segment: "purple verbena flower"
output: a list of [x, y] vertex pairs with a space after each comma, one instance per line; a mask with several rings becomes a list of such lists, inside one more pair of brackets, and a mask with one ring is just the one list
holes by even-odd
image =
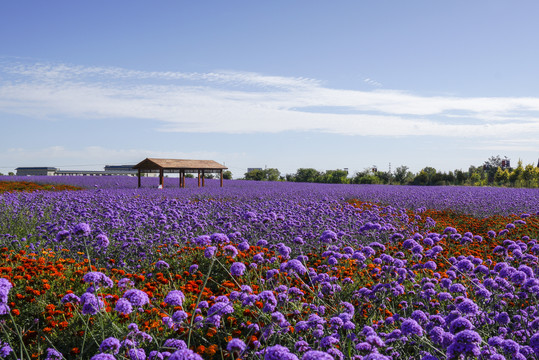
[[170, 268], [170, 266], [167, 262], [163, 260], [160, 260], [156, 262], [155, 267], [158, 269], [166, 269]]
[[195, 274], [198, 270], [199, 269], [199, 265], [197, 264], [192, 264], [189, 268], [188, 272], [191, 274]]
[[246, 267], [243, 263], [239, 262], [236, 262], [231, 265], [230, 272], [233, 276], [242, 276], [244, 273], [246, 269]]
[[114, 356], [114, 355], [106, 353], [99, 353], [101, 354], [97, 354], [92, 357], [91, 360], [116, 360], [116, 358]]
[[283, 346], [279, 345], [275, 345], [269, 347], [265, 349], [264, 356], [264, 360], [298, 360], [297, 356], [291, 353], [290, 353], [289, 349]]
[[457, 305], [457, 309], [463, 314], [468, 315], [475, 315], [479, 313], [479, 307], [473, 300], [469, 299], [464, 299], [461, 303]]
[[215, 256], [217, 249], [215, 246], [208, 246], [204, 251], [204, 256], [209, 259]]
[[183, 350], [178, 350], [176, 351], [172, 354], [170, 356], [167, 360], [203, 360], [203, 358], [199, 355], [189, 349], [181, 349]]
[[238, 254], [239, 253], [235, 246], [231, 245], [226, 245], [223, 249], [223, 250], [225, 253], [227, 255], [233, 258], [235, 258]]
[[73, 230], [73, 233], [77, 235], [86, 236], [90, 235], [91, 231], [90, 226], [86, 223], [80, 223], [76, 225]]
[[402, 322], [400, 330], [401, 330], [404, 335], [416, 335], [420, 336], [424, 333], [422, 328], [415, 320], [411, 319], [407, 319]]
[[120, 347], [120, 341], [114, 337], [110, 337], [104, 340], [103, 340], [99, 348], [100, 352], [110, 352], [113, 354], [118, 354]]
[[171, 306], [182, 306], [184, 299], [185, 301], [185, 296], [182, 291], [178, 290], [171, 290], [167, 295], [164, 300], [164, 302]]
[[241, 353], [245, 350], [247, 346], [243, 340], [237, 338], [233, 338], [228, 342], [227, 347], [227, 351], [232, 352]]
[[146, 354], [144, 349], [140, 348], [133, 348], [128, 350], [128, 358], [131, 360], [146, 360]]
[[127, 299], [134, 306], [139, 306], [139, 307], [149, 303], [149, 298], [146, 292], [136, 289], [132, 289], [128, 290], [124, 293], [123, 298]]
[[47, 351], [47, 355], [45, 359], [46, 360], [58, 360], [65, 359], [63, 355], [55, 349], [51, 348], [48, 348]]
[[186, 343], [183, 340], [171, 338], [172, 339], [167, 339], [163, 345], [163, 347], [168, 348], [179, 350], [186, 349], [188, 348]]
[[133, 307], [130, 301], [124, 298], [120, 298], [116, 303], [115, 308], [116, 311], [122, 314], [127, 315], [133, 312]]
[[100, 234], [96, 236], [96, 242], [97, 246], [103, 249], [108, 247], [110, 243], [110, 242], [108, 238], [105, 234]]
[[95, 286], [113, 287], [113, 281], [108, 277], [104, 274], [100, 272], [87, 272], [83, 277], [83, 281], [87, 283], [93, 284]]

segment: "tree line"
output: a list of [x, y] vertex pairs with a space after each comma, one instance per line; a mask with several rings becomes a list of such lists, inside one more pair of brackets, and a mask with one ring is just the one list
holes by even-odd
[[384, 184], [407, 185], [452, 185], [485, 186], [526, 187], [539, 187], [539, 164], [530, 164], [524, 165], [520, 159], [515, 167], [509, 167], [510, 162], [506, 157], [502, 159], [499, 155], [491, 157], [480, 166], [470, 166], [467, 171], [457, 170], [446, 172], [439, 171], [432, 167], [426, 167], [414, 174], [404, 165], [398, 167], [393, 171], [381, 171], [374, 168], [365, 169], [350, 176], [348, 171], [340, 169], [335, 170], [321, 171], [311, 168], [299, 168], [295, 173], [282, 176], [278, 169], [273, 168], [253, 170], [244, 174], [244, 180], [269, 181], [280, 181], [343, 184]]

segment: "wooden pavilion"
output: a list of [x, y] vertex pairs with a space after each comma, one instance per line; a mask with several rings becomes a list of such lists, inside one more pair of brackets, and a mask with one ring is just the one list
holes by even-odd
[[168, 159], [147, 158], [133, 167], [133, 169], [138, 169], [138, 187], [141, 188], [141, 175], [144, 173], [159, 172], [159, 183], [161, 187], [164, 187], [164, 173], [179, 173], [179, 188], [185, 188], [185, 173], [198, 173], [198, 186], [205, 186], [204, 177], [206, 173], [220, 173], [220, 186], [223, 187], [223, 170], [229, 169], [228, 168], [212, 160], [197, 160], [175, 159]]

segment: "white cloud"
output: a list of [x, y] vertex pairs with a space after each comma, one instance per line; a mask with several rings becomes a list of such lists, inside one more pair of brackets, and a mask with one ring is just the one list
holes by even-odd
[[[253, 73], [224, 71], [207, 73], [154, 72], [134, 71], [118, 68], [86, 67], [61, 64], [4, 64], [0, 69], [0, 111], [36, 118], [51, 119], [59, 118], [82, 119], [103, 118], [108, 119], [123, 118], [150, 119], [162, 122], [161, 131], [240, 133], [275, 133], [285, 131], [316, 131], [349, 135], [394, 136], [426, 135], [430, 136], [508, 139], [521, 137], [530, 141], [539, 138], [539, 98], [527, 97], [476, 97], [422, 96], [403, 91], [387, 90], [363, 91], [326, 88], [318, 80], [264, 75]], [[375, 80], [365, 79], [369, 84]]]
[[374, 80], [369, 78], [366, 78], [362, 80], [364, 81], [364, 82], [370, 85], [377, 87], [382, 87], [382, 84]]

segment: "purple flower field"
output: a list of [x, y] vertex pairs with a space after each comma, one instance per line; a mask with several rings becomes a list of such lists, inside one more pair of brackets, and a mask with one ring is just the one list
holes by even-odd
[[[457, 212], [481, 217], [535, 212], [539, 210], [539, 189], [527, 188], [478, 187], [458, 186], [412, 186], [324, 184], [281, 182], [259, 182], [235, 180], [225, 180], [224, 188], [219, 188], [219, 180], [206, 179], [206, 188], [198, 188], [196, 179], [186, 179], [187, 189], [178, 189], [178, 178], [165, 178], [165, 186], [164, 193], [169, 194], [168, 190], [172, 191], [173, 196], [203, 196], [216, 198], [239, 197], [246, 199], [265, 197], [270, 199], [295, 197], [316, 200], [334, 199], [332, 200], [356, 199], [411, 209], [425, 208], [439, 210], [451, 209]], [[137, 178], [120, 176], [91, 177], [87, 176], [0, 176], [0, 181], [33, 181], [39, 183], [58, 183], [79, 186], [89, 189], [114, 189], [118, 190], [137, 189]], [[156, 189], [158, 184], [157, 178], [142, 177], [142, 189]]]
[[[83, 186], [86, 190], [0, 194], [0, 325], [0, 358], [85, 359], [305, 359], [539, 359], [539, 246], [537, 239], [539, 216], [539, 189], [310, 184], [275, 182], [226, 181], [221, 189], [218, 180], [206, 180], [206, 188], [197, 188], [197, 179], [186, 179], [188, 188], [178, 189], [178, 178], [165, 178], [165, 189], [157, 189], [157, 178], [143, 178], [143, 188], [137, 189], [137, 178], [119, 177], [0, 177], [0, 181], [29, 181]], [[451, 210], [475, 219], [501, 219], [488, 233], [476, 233], [460, 224], [439, 228], [438, 220], [423, 215], [427, 209]], [[349, 203], [355, 199], [369, 204]]]

